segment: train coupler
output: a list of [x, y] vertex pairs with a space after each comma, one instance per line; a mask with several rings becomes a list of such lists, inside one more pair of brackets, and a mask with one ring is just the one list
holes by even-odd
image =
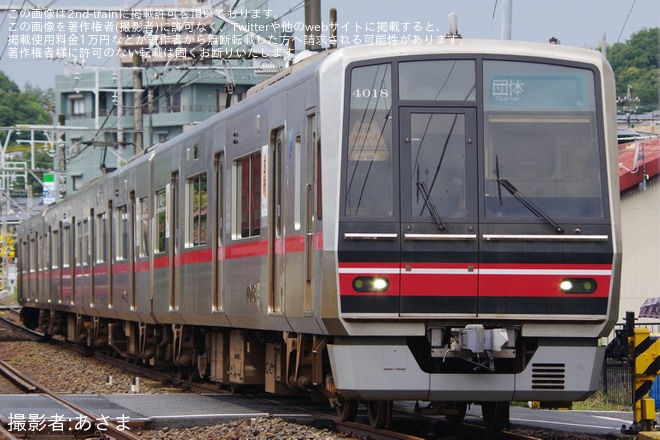
[[431, 348], [431, 356], [445, 359], [449, 357], [460, 358], [468, 361], [475, 357], [479, 359], [482, 355], [486, 355], [486, 362], [478, 362], [478, 368], [494, 369], [493, 358], [515, 358], [515, 351], [516, 329], [496, 328], [488, 329], [480, 324], [471, 324], [461, 328], [432, 327], [428, 328], [427, 333]]

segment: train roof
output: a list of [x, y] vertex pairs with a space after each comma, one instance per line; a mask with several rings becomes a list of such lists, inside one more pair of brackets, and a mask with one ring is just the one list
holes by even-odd
[[[354, 61], [405, 56], [431, 55], [472, 55], [511, 55], [537, 57], [574, 61], [589, 62], [599, 65], [607, 65], [605, 58], [598, 52], [593, 50], [553, 44], [504, 40], [459, 39], [446, 38], [433, 44], [422, 44], [412, 43], [404, 44], [358, 45], [326, 50], [307, 56], [300, 61], [254, 86], [247, 93], [248, 98], [262, 96], [266, 100], [268, 93], [262, 94], [281, 81], [294, 77], [300, 80], [307, 76], [312, 76], [317, 71], [323, 71], [326, 65], [339, 63], [345, 66]], [[227, 117], [230, 113], [243, 111], [251, 105], [251, 98], [242, 101], [203, 121], [191, 130], [184, 132], [162, 144], [156, 144], [128, 159], [126, 165], [110, 174], [102, 176], [88, 183], [85, 187], [90, 187], [111, 176], [120, 174], [133, 166], [140, 166], [142, 157], [149, 156], [157, 150], [173, 148], [190, 138], [198, 135], [199, 131], [216, 124], [218, 120]]]
[[422, 44], [416, 43], [348, 46], [342, 48], [323, 51], [304, 58], [301, 62], [294, 64], [290, 67], [252, 87], [248, 92], [248, 97], [303, 69], [315, 65], [319, 65], [328, 58], [333, 59], [332, 55], [343, 58], [347, 61], [364, 60], [386, 57], [405, 56], [412, 56], [426, 54], [471, 54], [514, 55], [564, 59], [578, 61], [589, 61], [597, 64], [605, 59], [598, 51], [582, 48], [546, 43], [504, 40], [458, 39], [445, 38], [433, 44]]

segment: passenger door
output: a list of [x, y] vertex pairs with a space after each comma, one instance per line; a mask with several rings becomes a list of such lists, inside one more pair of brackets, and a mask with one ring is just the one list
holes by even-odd
[[270, 279], [271, 285], [269, 289], [270, 295], [269, 301], [271, 313], [281, 313], [283, 309], [284, 295], [286, 290], [286, 272], [285, 268], [286, 262], [286, 240], [284, 222], [284, 215], [287, 211], [285, 196], [285, 177], [286, 179], [284, 140], [285, 133], [283, 129], [278, 129], [271, 133], [272, 165], [271, 185], [272, 189], [271, 210], [272, 215], [269, 216], [269, 243]]
[[225, 254], [224, 243], [224, 221], [225, 205], [224, 193], [225, 189], [224, 184], [224, 157], [223, 153], [217, 153], [214, 159], [215, 180], [213, 193], [215, 194], [215, 217], [213, 237], [213, 278], [212, 311], [217, 312], [222, 311], [224, 307], [223, 301], [224, 267]]
[[401, 242], [400, 315], [432, 315], [437, 314], [476, 315], [478, 298], [478, 243], [476, 110], [471, 108], [460, 109], [408, 107], [400, 110], [400, 167]]

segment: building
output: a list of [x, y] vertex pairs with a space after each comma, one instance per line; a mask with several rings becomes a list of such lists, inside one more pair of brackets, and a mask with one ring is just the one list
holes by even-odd
[[[660, 297], [660, 138], [648, 132], [632, 142], [619, 145], [619, 167], [621, 198], [621, 217], [623, 250], [620, 313], [619, 322], [623, 322], [626, 311], [632, 311], [637, 316], [642, 305], [647, 299]], [[657, 127], [639, 127], [640, 131], [651, 131]]]
[[[73, 193], [92, 180], [123, 165], [130, 157], [153, 145], [167, 140], [240, 100], [249, 88], [281, 69], [286, 63], [288, 54], [287, 47], [281, 44], [283, 36], [275, 18], [271, 16], [263, 1], [241, 0], [230, 10], [225, 2], [215, 2], [211, 10], [210, 0], [180, 0], [176, 5], [149, 7], [149, 13], [143, 10], [128, 12], [117, 22], [118, 63], [116, 67], [89, 67], [75, 66], [72, 74], [56, 76], [56, 111], [64, 125], [89, 128], [78, 131], [67, 131], [58, 157], [59, 171], [67, 176], [65, 188], [60, 188], [60, 195]], [[252, 29], [262, 30], [259, 35]]]

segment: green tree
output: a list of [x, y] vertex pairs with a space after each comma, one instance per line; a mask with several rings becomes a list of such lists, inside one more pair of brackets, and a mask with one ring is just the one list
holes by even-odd
[[[54, 107], [54, 93], [52, 89], [45, 90], [26, 84], [23, 93], [17, 85], [2, 72], [0, 72], [0, 126], [31, 125], [38, 125], [51, 124], [50, 112]], [[45, 152], [37, 150], [34, 161], [37, 168], [46, 169], [53, 169], [53, 159]], [[41, 184], [30, 174], [27, 182], [32, 186], [34, 194], [41, 194]], [[9, 144], [18, 144], [17, 139], [27, 139], [25, 134], [13, 131], [10, 140]], [[34, 140], [45, 140], [44, 133], [36, 132]], [[0, 140], [4, 145], [8, 131], [0, 132]], [[22, 188], [25, 182], [19, 181], [15, 182], [16, 188]], [[23, 153], [23, 160], [30, 161], [29, 153]], [[14, 157], [10, 160], [21, 160]]]
[[632, 35], [626, 43], [617, 43], [608, 48], [607, 57], [615, 73], [617, 97], [625, 97], [630, 85], [632, 97], [638, 97], [640, 111], [647, 111], [653, 108], [657, 108], [660, 103], [660, 28], [644, 29]]
[[14, 92], [16, 93], [20, 92], [19, 87], [10, 79], [2, 72], [0, 72], [0, 91], [3, 91], [9, 93]]

